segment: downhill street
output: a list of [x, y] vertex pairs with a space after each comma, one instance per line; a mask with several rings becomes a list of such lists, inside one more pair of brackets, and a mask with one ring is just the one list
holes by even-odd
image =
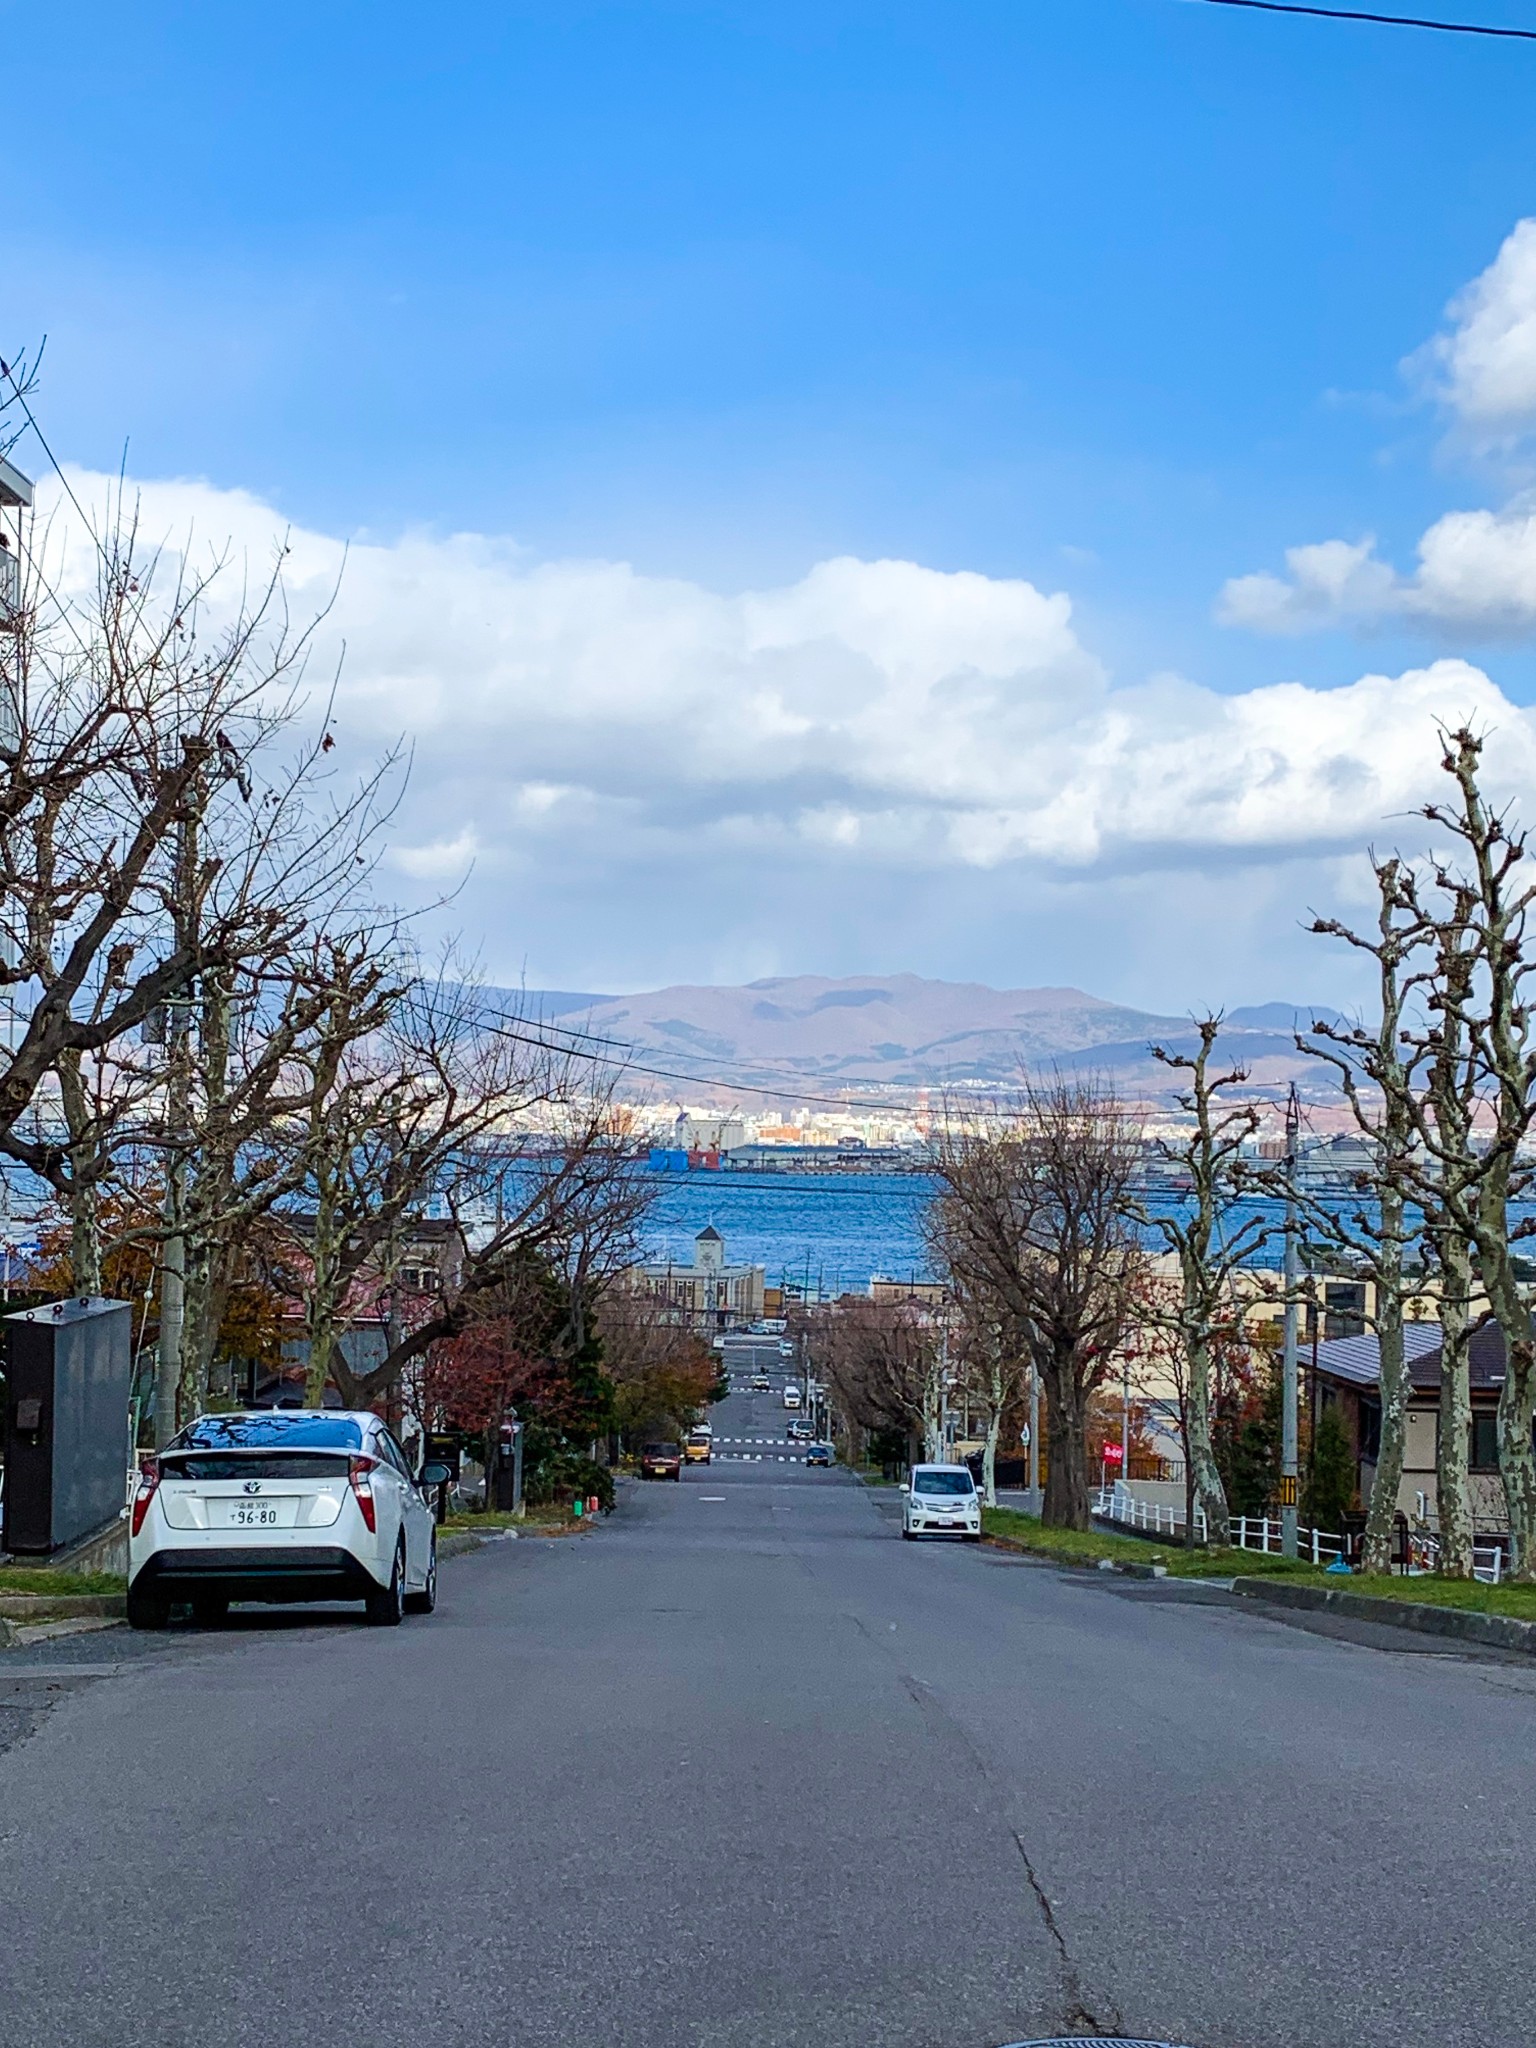
[[[133, 1638], [121, 1629], [0, 1654], [0, 1903], [8, 1960], [0, 2000], [3, 2048], [286, 2048], [302, 2042], [700, 2048], [988, 2048], [1036, 2035], [1117, 2031], [1215, 2048], [1433, 2048], [1530, 2039], [1529, 1904], [1536, 1872], [1536, 1670], [1374, 1630], [1368, 1642], [1280, 1625], [1195, 1590], [1060, 1572], [982, 1549], [899, 1542], [892, 1495], [791, 1463], [719, 1461], [672, 1484], [627, 1485], [617, 1517], [580, 1539], [503, 1542], [444, 1566], [439, 1613], [388, 1632], [344, 1616], [245, 1610], [225, 1631]], [[714, 1411], [721, 1437], [783, 1437], [778, 1403], [738, 1396]]]

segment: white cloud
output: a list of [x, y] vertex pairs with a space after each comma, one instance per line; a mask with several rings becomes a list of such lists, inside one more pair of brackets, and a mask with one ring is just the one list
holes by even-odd
[[1448, 309], [1451, 327], [1408, 362], [1410, 372], [1427, 370], [1432, 388], [1468, 431], [1481, 439], [1508, 439], [1536, 429], [1536, 218], [1518, 222], [1489, 267], [1459, 293]]
[[[934, 936], [909, 925], [914, 890], [940, 887], [958, 907], [973, 877], [1019, 865], [1056, 883], [1333, 857], [1425, 800], [1436, 774], [1435, 724], [1471, 718], [1497, 731], [1500, 772], [1527, 780], [1536, 769], [1532, 725], [1477, 668], [1452, 660], [1326, 692], [1290, 683], [1224, 696], [1170, 676], [1116, 689], [1075, 633], [1069, 599], [1019, 580], [940, 572], [902, 561], [827, 560], [784, 588], [728, 595], [606, 561], [533, 562], [509, 543], [477, 535], [353, 541], [293, 531], [287, 561], [290, 602], [300, 616], [340, 588], [317, 649], [321, 673], [346, 642], [333, 723], [346, 759], [364, 759], [404, 733], [413, 747], [412, 778], [395, 834], [394, 865], [414, 880], [449, 882], [478, 862], [454, 915], [505, 972], [531, 942], [564, 973], [592, 947], [694, 946], [695, 965], [767, 918], [787, 960], [827, 959], [820, 941], [854, 905], [887, 959], [933, 958]], [[265, 562], [282, 522], [255, 499], [193, 482], [142, 486], [142, 531], [234, 548]], [[1371, 566], [1364, 556], [1319, 570], [1343, 588]], [[65, 575], [79, 582], [92, 565], [76, 536]], [[76, 490], [100, 497], [102, 479], [80, 476]]]
[[[1485, 638], [1525, 634], [1536, 626], [1536, 500], [1527, 492], [1498, 509], [1450, 511], [1430, 526], [1417, 544], [1417, 568], [1405, 575], [1377, 556], [1373, 537], [1354, 542], [1338, 539], [1287, 549], [1285, 576], [1262, 572], [1230, 579], [1219, 595], [1215, 612], [1222, 623], [1270, 633], [1298, 633], [1330, 626], [1362, 626], [1398, 621]], [[1536, 218], [1519, 222], [1490, 266], [1450, 302], [1448, 329], [1407, 360], [1405, 367], [1451, 414], [1465, 443], [1510, 454], [1536, 427]]]
[[1431, 526], [1418, 544], [1418, 568], [1404, 578], [1376, 555], [1373, 538], [1354, 543], [1338, 540], [1286, 550], [1287, 578], [1261, 573], [1230, 579], [1218, 597], [1219, 622], [1264, 632], [1293, 634], [1325, 626], [1374, 624], [1394, 619], [1486, 638], [1524, 634], [1536, 626], [1536, 505], [1523, 496], [1498, 512], [1482, 509], [1447, 513]]
[[472, 864], [479, 850], [478, 840], [473, 828], [465, 828], [451, 839], [439, 839], [425, 845], [392, 847], [389, 858], [395, 867], [412, 879], [438, 881], [451, 880], [463, 875]]

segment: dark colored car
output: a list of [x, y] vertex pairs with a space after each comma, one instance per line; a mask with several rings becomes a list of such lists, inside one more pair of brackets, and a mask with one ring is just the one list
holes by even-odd
[[835, 1453], [832, 1445], [822, 1442], [813, 1442], [806, 1447], [805, 1462], [807, 1466], [832, 1466], [835, 1461]]
[[641, 1476], [646, 1479], [667, 1478], [680, 1481], [683, 1460], [682, 1447], [676, 1442], [658, 1442], [644, 1445], [640, 1466]]

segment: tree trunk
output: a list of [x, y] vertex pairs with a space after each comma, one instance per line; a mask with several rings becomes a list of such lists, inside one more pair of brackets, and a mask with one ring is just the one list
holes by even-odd
[[1228, 1507], [1224, 1486], [1214, 1455], [1211, 1421], [1211, 1360], [1202, 1322], [1198, 1328], [1186, 1331], [1185, 1344], [1189, 1388], [1188, 1395], [1189, 1424], [1187, 1453], [1194, 1494], [1205, 1517], [1207, 1543], [1225, 1548], [1230, 1538]]
[[1046, 1360], [1042, 1376], [1046, 1395], [1050, 1450], [1042, 1515], [1043, 1525], [1087, 1531], [1090, 1526], [1086, 1449], [1088, 1396], [1076, 1370], [1076, 1360], [1071, 1355], [1061, 1359], [1053, 1355]]
[[81, 1056], [77, 1049], [61, 1054], [57, 1068], [62, 1111], [70, 1138], [69, 1157], [68, 1207], [71, 1219], [71, 1264], [73, 1292], [79, 1296], [99, 1296], [102, 1292], [99, 1220], [99, 1174], [103, 1162], [98, 1144], [90, 1139], [91, 1115], [83, 1084]]
[[1002, 1420], [1003, 1392], [1000, 1373], [993, 1372], [990, 1390], [990, 1401], [982, 1457], [982, 1492], [985, 1505], [995, 1507], [997, 1503], [995, 1471], [997, 1450]]
[[1536, 1582], [1536, 1460], [1533, 1456], [1533, 1412], [1536, 1408], [1536, 1345], [1532, 1339], [1529, 1314], [1522, 1310], [1515, 1331], [1505, 1328], [1506, 1376], [1498, 1411], [1498, 1455], [1513, 1548], [1512, 1575], [1523, 1582]]
[[1439, 1444], [1437, 1454], [1437, 1507], [1441, 1572], [1449, 1577], [1468, 1578], [1472, 1567], [1472, 1526], [1468, 1465], [1471, 1412], [1469, 1374], [1470, 1327], [1469, 1318], [1470, 1267], [1464, 1245], [1450, 1233], [1442, 1236], [1440, 1249], [1444, 1288], [1441, 1306], [1442, 1342], [1442, 1383], [1439, 1413]]
[[340, 1271], [341, 1235], [331, 1181], [323, 1174], [317, 1176], [317, 1198], [313, 1227], [311, 1276], [307, 1292], [306, 1321], [309, 1349], [303, 1401], [308, 1408], [322, 1408], [326, 1386], [337, 1363], [337, 1338], [342, 1287]]
[[1499, 1401], [1497, 1428], [1498, 1457], [1513, 1551], [1512, 1576], [1525, 1581], [1536, 1581], [1536, 1459], [1533, 1455], [1533, 1415], [1536, 1411], [1536, 1343], [1533, 1339], [1530, 1300], [1515, 1271], [1509, 1243], [1508, 1174], [1495, 1168], [1480, 1188], [1477, 1218], [1477, 1248], [1480, 1274], [1505, 1344], [1505, 1378]]
[[1376, 1269], [1376, 1324], [1379, 1351], [1380, 1441], [1368, 1508], [1363, 1561], [1365, 1572], [1383, 1574], [1391, 1571], [1393, 1538], [1405, 1455], [1409, 1384], [1404, 1340], [1401, 1253], [1403, 1199], [1384, 1185], [1381, 1191], [1381, 1250]]

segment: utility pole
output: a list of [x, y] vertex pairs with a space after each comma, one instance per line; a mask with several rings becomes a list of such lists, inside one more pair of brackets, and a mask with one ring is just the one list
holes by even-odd
[[[178, 1400], [183, 1364], [186, 1246], [184, 1230], [186, 1161], [182, 1149], [190, 1124], [190, 1075], [188, 1050], [192, 1021], [192, 992], [190, 986], [167, 1003], [166, 1154], [160, 1324], [154, 1400], [156, 1445], [163, 1448], [178, 1428]], [[198, 921], [196, 901], [198, 849], [197, 808], [201, 790], [189, 787], [176, 828], [174, 880], [175, 942], [178, 948], [192, 944]]]
[[1297, 1300], [1299, 1261], [1296, 1192], [1296, 1176], [1300, 1118], [1296, 1087], [1292, 1082], [1287, 1108], [1285, 1175], [1286, 1195], [1282, 1385], [1282, 1447], [1280, 1493], [1283, 1555], [1294, 1559], [1298, 1554], [1298, 1492], [1299, 1486]]

